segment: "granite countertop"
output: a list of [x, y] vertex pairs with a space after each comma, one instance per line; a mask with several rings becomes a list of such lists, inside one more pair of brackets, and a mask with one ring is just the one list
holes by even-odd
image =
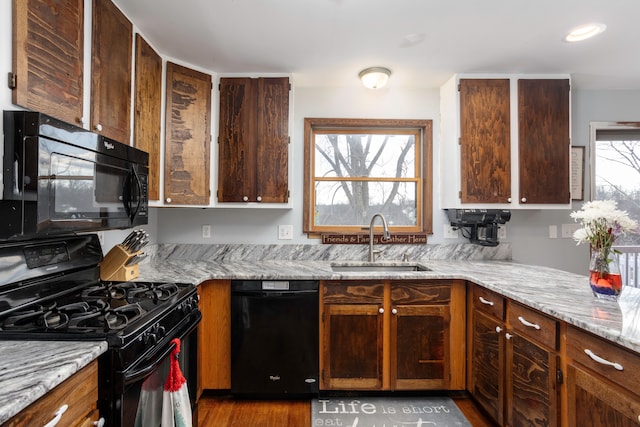
[[470, 281], [592, 333], [640, 353], [640, 289], [625, 288], [618, 302], [600, 301], [593, 296], [588, 284], [588, 277], [546, 267], [525, 265], [510, 261], [482, 260], [422, 260], [417, 262], [427, 267], [431, 271], [403, 272], [334, 272], [331, 268], [331, 261], [296, 260], [218, 261], [175, 259], [170, 258], [156, 259], [140, 265], [140, 276], [138, 280], [187, 282], [195, 284], [214, 279], [274, 280], [281, 279], [296, 280], [315, 279], [319, 280], [376, 279], [461, 279]]
[[14, 416], [94, 360], [107, 349], [107, 343], [91, 341], [78, 342], [64, 341], [0, 341], [0, 359], [2, 363], [0, 371], [0, 425]]

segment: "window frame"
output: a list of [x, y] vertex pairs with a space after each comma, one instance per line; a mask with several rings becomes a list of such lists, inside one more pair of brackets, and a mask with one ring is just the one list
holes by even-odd
[[380, 119], [304, 118], [304, 162], [303, 231], [311, 237], [317, 237], [323, 234], [362, 234], [368, 232], [359, 226], [329, 226], [313, 227], [314, 199], [313, 194], [316, 182], [314, 174], [314, 162], [315, 142], [313, 136], [315, 131], [324, 129], [337, 130], [341, 129], [354, 131], [362, 133], [379, 133], [383, 131], [398, 131], [417, 130], [419, 138], [416, 142], [416, 160], [421, 164], [416, 164], [416, 169], [419, 173], [418, 183], [421, 189], [416, 196], [417, 218], [417, 226], [409, 230], [405, 227], [390, 227], [391, 231], [406, 233], [421, 233], [432, 234], [433, 204], [433, 129], [432, 120]]

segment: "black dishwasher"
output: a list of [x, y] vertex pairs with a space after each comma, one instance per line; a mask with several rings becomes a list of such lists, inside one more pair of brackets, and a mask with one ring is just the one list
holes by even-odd
[[318, 394], [319, 361], [319, 318], [318, 281], [288, 281], [284, 280], [272, 281], [236, 281], [231, 282], [231, 393], [239, 397], [256, 397], [279, 398], [307, 397]]

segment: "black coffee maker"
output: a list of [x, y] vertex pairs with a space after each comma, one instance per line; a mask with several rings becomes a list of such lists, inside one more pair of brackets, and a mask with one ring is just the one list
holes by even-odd
[[491, 209], [445, 209], [451, 225], [454, 229], [460, 229], [463, 236], [469, 239], [471, 243], [487, 246], [496, 246], [499, 244], [498, 237], [498, 232], [499, 224], [504, 224], [511, 219], [511, 210]]

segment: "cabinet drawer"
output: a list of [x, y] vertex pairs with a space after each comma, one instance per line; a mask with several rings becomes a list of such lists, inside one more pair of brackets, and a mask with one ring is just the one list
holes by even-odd
[[63, 414], [57, 425], [62, 426], [70, 426], [75, 425], [86, 418], [97, 406], [98, 395], [97, 382], [97, 360], [93, 362], [56, 387], [47, 394], [23, 410], [7, 422], [5, 426], [18, 427], [45, 425], [54, 418], [59, 408], [66, 404], [68, 408]]
[[391, 299], [394, 304], [449, 304], [451, 301], [451, 287], [450, 282], [444, 282], [447, 284], [442, 284], [442, 282], [428, 283], [430, 282], [408, 282], [405, 283], [399, 282], [392, 283], [391, 290]]
[[326, 282], [322, 287], [322, 292], [323, 302], [336, 304], [343, 303], [377, 304], [383, 302], [384, 296], [384, 283], [373, 281], [343, 281], [339, 282]]
[[504, 320], [504, 297], [486, 289], [478, 286], [474, 286], [473, 291], [473, 305], [475, 309], [490, 315], [500, 320]]
[[640, 380], [640, 355], [621, 348], [614, 344], [574, 327], [569, 326], [567, 330], [567, 354], [570, 358], [593, 371], [630, 390], [637, 391]]
[[510, 302], [507, 308], [508, 324], [512, 330], [517, 331], [530, 338], [552, 349], [557, 349], [557, 329], [558, 325], [555, 320], [535, 310], [526, 307], [519, 304]]

